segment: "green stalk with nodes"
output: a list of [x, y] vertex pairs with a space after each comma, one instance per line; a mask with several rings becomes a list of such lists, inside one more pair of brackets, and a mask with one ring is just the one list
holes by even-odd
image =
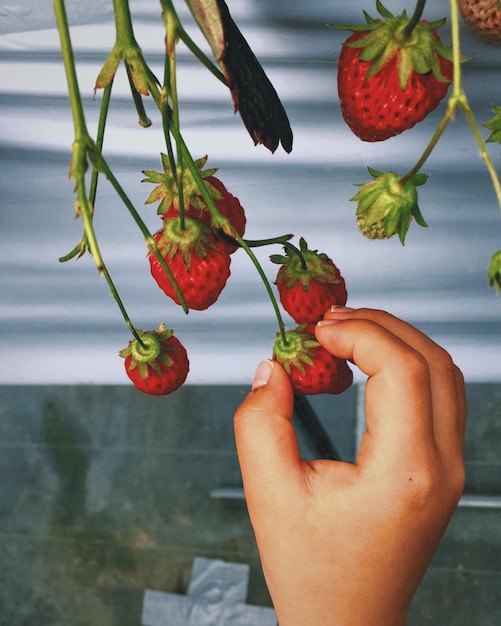
[[461, 64], [462, 60], [460, 47], [459, 14], [456, 0], [450, 0], [451, 28], [453, 56], [453, 78], [452, 93], [448, 100], [446, 110], [435, 132], [420, 158], [413, 167], [400, 181], [403, 186], [415, 176], [420, 171], [440, 139], [448, 124], [455, 119], [455, 115], [457, 108], [461, 110], [469, 124], [480, 151], [480, 155], [484, 162], [490, 175], [499, 206], [501, 210], [501, 187], [498, 175], [477, 124], [467, 96], [463, 89]]

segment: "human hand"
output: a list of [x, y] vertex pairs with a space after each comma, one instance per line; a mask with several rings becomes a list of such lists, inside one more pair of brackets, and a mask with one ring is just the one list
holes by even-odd
[[316, 328], [317, 341], [336, 356], [351, 360], [368, 376], [365, 393], [366, 428], [355, 465], [339, 461], [301, 460], [292, 421], [293, 393], [286, 373], [277, 362], [264, 361], [257, 370], [253, 389], [234, 415], [235, 437], [249, 514], [254, 529], [267, 584], [281, 626], [402, 626], [417, 588], [447, 526], [464, 487], [463, 449], [466, 412], [463, 376], [445, 351], [415, 328], [385, 312], [367, 309], [351, 310], [342, 308], [329, 312]]

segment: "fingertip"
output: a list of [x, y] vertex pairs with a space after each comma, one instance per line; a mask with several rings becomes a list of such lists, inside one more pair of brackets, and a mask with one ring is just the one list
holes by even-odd
[[253, 381], [252, 386], [252, 392], [266, 385], [271, 377], [273, 372], [275, 362], [269, 359], [267, 359], [260, 362], [256, 370]]

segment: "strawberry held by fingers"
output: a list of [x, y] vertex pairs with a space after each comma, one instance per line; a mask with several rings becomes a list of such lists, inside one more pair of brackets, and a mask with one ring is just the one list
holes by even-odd
[[421, 121], [436, 108], [447, 93], [453, 75], [452, 50], [441, 43], [437, 30], [445, 20], [429, 23], [422, 21], [417, 23], [409, 34], [406, 29], [410, 21], [405, 12], [399, 16], [393, 16], [378, 0], [377, 8], [384, 20], [375, 20], [366, 14], [367, 24], [345, 27], [355, 32], [344, 42], [338, 61], [338, 91], [341, 109], [344, 119], [355, 135], [364, 141], [373, 142], [386, 140], [403, 132]]
[[276, 255], [270, 256], [273, 262], [281, 265], [277, 275], [276, 282], [282, 306], [298, 324], [318, 322], [331, 305], [346, 305], [347, 297], [345, 282], [338, 269], [331, 259], [325, 254], [309, 249], [305, 240], [301, 237], [300, 244], [300, 250], [297, 252], [286, 247], [286, 256]]
[[322, 347], [315, 337], [313, 326], [302, 325], [293, 330], [285, 332], [286, 343], [280, 333], [277, 337], [273, 349], [273, 359], [277, 361], [282, 365], [289, 376], [294, 391], [306, 395], [329, 394], [340, 394], [349, 388], [353, 381], [353, 373], [345, 360], [334, 356]]

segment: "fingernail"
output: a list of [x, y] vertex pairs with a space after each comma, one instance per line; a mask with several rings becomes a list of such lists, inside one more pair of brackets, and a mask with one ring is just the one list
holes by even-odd
[[330, 309], [330, 312], [337, 313], [347, 313], [352, 312], [356, 309], [353, 308], [340, 305], [332, 305]]
[[258, 389], [266, 385], [270, 378], [273, 370], [274, 365], [273, 361], [269, 360], [263, 360], [258, 366], [253, 380], [252, 389], [253, 391]]
[[317, 322], [317, 326], [321, 327], [324, 326], [328, 326], [337, 324], [342, 320], [334, 319], [324, 319]]

